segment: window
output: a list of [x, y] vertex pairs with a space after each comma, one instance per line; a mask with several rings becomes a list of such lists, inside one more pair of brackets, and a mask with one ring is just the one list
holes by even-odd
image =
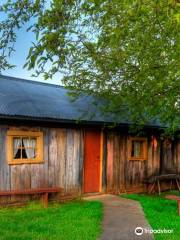
[[7, 138], [7, 151], [8, 163], [11, 164], [34, 163], [39, 163], [43, 162], [43, 133], [41, 132], [20, 131], [19, 131], [8, 131]]
[[147, 158], [147, 140], [146, 138], [138, 137], [131, 137], [130, 139], [129, 137], [128, 144], [128, 159], [131, 160], [146, 160]]

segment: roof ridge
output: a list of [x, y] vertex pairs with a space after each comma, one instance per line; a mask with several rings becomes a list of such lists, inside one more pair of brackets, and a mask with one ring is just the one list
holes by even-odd
[[24, 82], [32, 84], [36, 84], [41, 85], [52, 87], [59, 88], [59, 87], [65, 89], [65, 87], [61, 85], [48, 83], [36, 81], [35, 80], [31, 80], [23, 78], [14, 77], [6, 75], [0, 74], [0, 78], [8, 78], [8, 80], [11, 80]]

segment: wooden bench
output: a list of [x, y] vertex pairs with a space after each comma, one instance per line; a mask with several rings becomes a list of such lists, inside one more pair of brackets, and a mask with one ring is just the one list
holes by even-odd
[[161, 193], [161, 188], [160, 183], [164, 181], [170, 181], [170, 185], [169, 189], [171, 190], [173, 182], [174, 180], [175, 186], [176, 184], [178, 190], [180, 191], [180, 185], [179, 181], [180, 179], [180, 175], [178, 174], [163, 174], [155, 176], [148, 177], [150, 178], [144, 180], [144, 182], [147, 186], [148, 192], [149, 194], [153, 192], [154, 190], [155, 192], [155, 185], [157, 184], [159, 196]]
[[180, 196], [172, 195], [166, 195], [165, 198], [170, 200], [174, 200], [177, 201], [178, 205], [178, 213], [180, 216]]
[[57, 187], [53, 187], [55, 188], [40, 188], [32, 189], [18, 190], [4, 191], [0, 191], [0, 196], [8, 196], [25, 195], [33, 195], [37, 194], [42, 195], [42, 204], [46, 209], [48, 206], [48, 197], [49, 193], [57, 193], [61, 192], [62, 189]]

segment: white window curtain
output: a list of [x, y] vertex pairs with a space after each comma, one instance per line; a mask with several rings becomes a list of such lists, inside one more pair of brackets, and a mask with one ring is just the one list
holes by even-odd
[[13, 141], [14, 157], [15, 158], [17, 153], [18, 153], [19, 148], [21, 145], [21, 138], [14, 138]]
[[28, 158], [30, 159], [35, 158], [36, 141], [36, 139], [34, 138], [23, 138], [23, 142], [25, 149], [27, 157]]
[[36, 138], [32, 138], [30, 139], [31, 151], [31, 158], [36, 158], [36, 146], [37, 142], [36, 144], [37, 139]]

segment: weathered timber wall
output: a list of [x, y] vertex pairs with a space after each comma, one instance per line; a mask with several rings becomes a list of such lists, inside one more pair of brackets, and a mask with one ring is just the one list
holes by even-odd
[[128, 149], [127, 145], [128, 139], [128, 135], [113, 131], [107, 133], [107, 192], [116, 192], [141, 191], [145, 191], [143, 181], [148, 177], [162, 173], [180, 173], [180, 140], [168, 141], [167, 140], [161, 141], [159, 137], [160, 136], [156, 136], [157, 142], [157, 146], [154, 146], [151, 135], [147, 136], [148, 142], [148, 156], [147, 160], [128, 160]]
[[161, 146], [161, 173], [167, 173], [165, 172], [174, 173], [180, 173], [180, 140], [176, 139], [173, 141], [169, 139], [166, 139], [162, 141]]
[[81, 191], [82, 178], [83, 170], [83, 134], [82, 130], [72, 129], [54, 128], [28, 128], [30, 127], [12, 128], [11, 129], [39, 131], [43, 131], [44, 135], [44, 163], [38, 164], [28, 164], [12, 165], [8, 165], [6, 156], [6, 152], [8, 148], [6, 144], [6, 136], [7, 132], [10, 127], [1, 126], [0, 129], [0, 190], [12, 190], [32, 188], [45, 187], [51, 187], [55, 186], [60, 187], [64, 189], [65, 193], [80, 193]]
[[[0, 128], [0, 190], [7, 190], [43, 187], [50, 187], [57, 186], [63, 188], [65, 193], [81, 194], [83, 183], [83, 158], [84, 142], [83, 137], [84, 129], [62, 128], [22, 127], [17, 128], [2, 125]], [[143, 180], [147, 177], [154, 175], [173, 172], [180, 173], [180, 140], [176, 140], [172, 141], [168, 140], [161, 141], [158, 135], [156, 137], [158, 141], [156, 146], [154, 146], [151, 133], [147, 136], [148, 140], [148, 159], [143, 161], [141, 160], [128, 160], [128, 151], [127, 146], [128, 134], [122, 133], [119, 131], [105, 131], [102, 164], [102, 191], [109, 192], [143, 191], [144, 187]], [[44, 163], [40, 164], [32, 164], [8, 165], [6, 155], [8, 147], [6, 143], [6, 137], [8, 129], [21, 130], [43, 131], [44, 135]]]

